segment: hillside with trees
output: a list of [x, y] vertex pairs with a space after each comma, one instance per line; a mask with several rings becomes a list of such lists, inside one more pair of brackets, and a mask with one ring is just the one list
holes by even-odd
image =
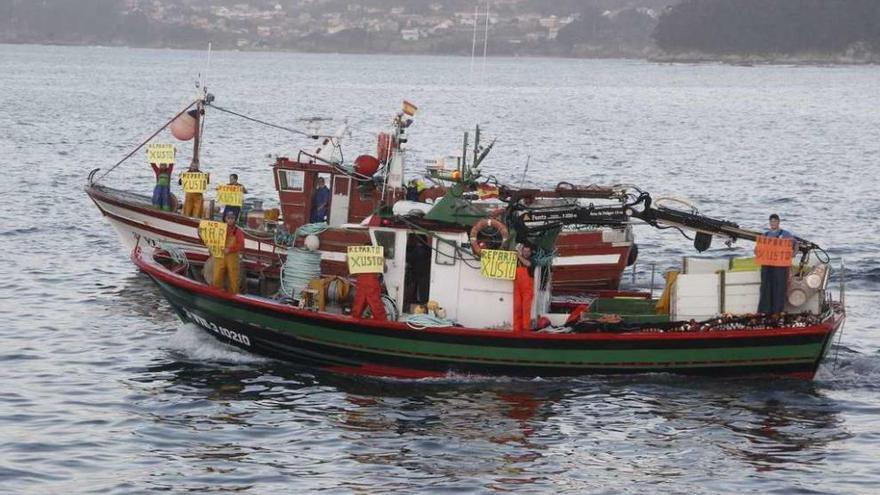
[[488, 17], [486, 0], [0, 0], [0, 43], [17, 43], [189, 48], [204, 48], [210, 40], [217, 49], [260, 50], [285, 50], [311, 52], [436, 54], [471, 55], [475, 31], [480, 48], [486, 35], [489, 56], [537, 56], [642, 58], [664, 61], [720, 60], [735, 63], [788, 62], [825, 63], [880, 63], [880, 0], [490, 0]]
[[718, 59], [767, 60], [800, 60], [862, 62], [880, 62], [880, 0], [686, 0], [679, 4], [668, 8], [660, 17], [654, 33], [654, 39], [666, 58]]
[[677, 0], [377, 0], [0, 0], [0, 43], [17, 43], [195, 48], [202, 48], [211, 40], [218, 49], [264, 50], [288, 50], [314, 52], [456, 54], [470, 56], [475, 30], [482, 45], [483, 36], [488, 36], [488, 54], [493, 55], [533, 55], [642, 57], [653, 45], [651, 34], [662, 9]]

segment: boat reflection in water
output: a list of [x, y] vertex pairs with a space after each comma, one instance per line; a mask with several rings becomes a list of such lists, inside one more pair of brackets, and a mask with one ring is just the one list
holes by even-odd
[[[163, 476], [171, 477], [178, 456], [186, 457], [191, 466], [229, 475], [229, 487], [252, 478], [267, 481], [298, 476], [309, 490], [344, 483], [344, 489], [423, 490], [446, 488], [507, 491], [525, 485], [544, 491], [551, 479], [581, 491], [663, 478], [676, 490], [699, 480], [714, 488], [733, 487], [753, 476], [769, 476], [767, 487], [827, 463], [834, 453], [834, 444], [849, 437], [838, 407], [808, 382], [786, 380], [757, 384], [750, 380], [683, 379], [672, 375], [643, 376], [639, 378], [559, 379], [545, 381], [452, 379], [441, 381], [368, 380], [325, 373], [313, 374], [272, 361], [255, 364], [203, 364], [175, 361], [144, 370], [145, 381], [135, 384], [134, 409], [150, 417], [150, 425], [136, 433], [158, 463], [153, 485], [161, 488]], [[715, 471], [715, 480], [704, 480], [706, 465], [725, 465], [729, 471]], [[186, 484], [190, 488], [208, 488], [209, 481], [195, 476]]]

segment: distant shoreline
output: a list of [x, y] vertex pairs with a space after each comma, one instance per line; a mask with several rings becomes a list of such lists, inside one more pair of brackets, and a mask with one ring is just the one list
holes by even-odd
[[739, 54], [719, 55], [699, 53], [681, 53], [675, 54], [659, 53], [646, 58], [647, 61], [657, 63], [683, 63], [688, 64], [711, 63], [718, 63], [736, 66], [789, 65], [816, 66], [845, 66], [880, 65], [880, 54], [871, 53], [857, 56], [845, 54], [808, 54], [788, 55], [784, 54], [770, 55], [747, 55]]
[[[692, 52], [684, 53], [665, 53], [655, 48], [639, 54], [622, 52], [608, 53], [596, 52], [589, 55], [577, 55], [553, 53], [525, 53], [487, 54], [487, 58], [537, 58], [583, 60], [633, 60], [659, 64], [720, 64], [745, 67], [754, 66], [794, 65], [805, 66], [861, 66], [880, 65], [880, 54], [869, 53], [856, 56], [843, 54], [757, 55], [731, 54], [719, 55]], [[342, 55], [424, 56], [431, 57], [455, 57], [470, 58], [470, 54], [450, 52], [444, 53], [390, 51], [386, 52], [371, 51], [307, 50], [288, 49], [276, 47], [266, 48], [234, 48], [223, 46], [213, 51], [247, 53], [287, 53], [321, 55], [335, 54]], [[159, 46], [143, 45], [31, 42], [1, 41], [0, 45], [17, 46], [117, 48], [159, 50], [204, 51], [207, 47], [207, 43], [203, 46]]]

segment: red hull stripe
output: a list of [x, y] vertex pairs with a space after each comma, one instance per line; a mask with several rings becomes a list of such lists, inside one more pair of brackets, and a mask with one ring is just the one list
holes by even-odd
[[[819, 335], [827, 335], [839, 321], [835, 319], [809, 327], [785, 329], [773, 328], [761, 330], [746, 330], [718, 332], [711, 331], [699, 332], [666, 333], [662, 334], [648, 333], [611, 334], [607, 333], [572, 334], [543, 334], [535, 332], [523, 334], [513, 334], [508, 331], [502, 331], [460, 327], [429, 328], [418, 332], [489, 338], [540, 340], [609, 341], [613, 340], [642, 341], [662, 340], [667, 341], [701, 339], [724, 339]], [[158, 279], [175, 286], [200, 294], [224, 300], [237, 302], [249, 306], [267, 309], [280, 314], [286, 313], [314, 320], [330, 321], [348, 324], [355, 323], [359, 326], [401, 330], [410, 332], [415, 331], [402, 322], [392, 322], [356, 319], [351, 317], [322, 313], [316, 313], [253, 297], [238, 295], [234, 296], [215, 288], [195, 282], [181, 275], [173, 273], [151, 260], [144, 260], [141, 253], [136, 251], [132, 256], [132, 260], [138, 267]]]

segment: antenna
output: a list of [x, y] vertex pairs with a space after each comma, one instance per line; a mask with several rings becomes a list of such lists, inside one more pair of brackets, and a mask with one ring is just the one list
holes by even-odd
[[486, 18], [485, 22], [484, 43], [483, 50], [482, 73], [482, 83], [485, 87], [486, 79], [486, 61], [487, 53], [488, 35], [489, 19], [490, 7], [490, 3], [491, 2], [487, 1]]
[[193, 142], [193, 152], [192, 165], [198, 168], [200, 160], [200, 148], [204, 133], [206, 122], [206, 117], [204, 113], [204, 109], [205, 103], [209, 101], [206, 85], [208, 73], [210, 66], [212, 47], [212, 43], [208, 42], [208, 50], [207, 59], [203, 78], [201, 72], [198, 76], [198, 80], [196, 83], [197, 94], [196, 119], [196, 131]]
[[201, 82], [202, 91], [207, 92], [207, 84], [208, 76], [210, 68], [212, 52], [212, 42], [208, 42], [208, 50], [206, 64], [204, 74], [205, 72], [204, 78]]
[[531, 154], [527, 155], [527, 159], [523, 172], [520, 183], [520, 188], [522, 188], [524, 184], [528, 170], [530, 161], [530, 155]]
[[477, 36], [477, 25], [479, 12], [478, 11], [479, 7], [477, 3], [475, 6], [475, 11], [473, 23], [473, 30], [472, 51], [470, 65], [470, 83], [473, 84], [473, 75], [474, 71], [475, 55]]

